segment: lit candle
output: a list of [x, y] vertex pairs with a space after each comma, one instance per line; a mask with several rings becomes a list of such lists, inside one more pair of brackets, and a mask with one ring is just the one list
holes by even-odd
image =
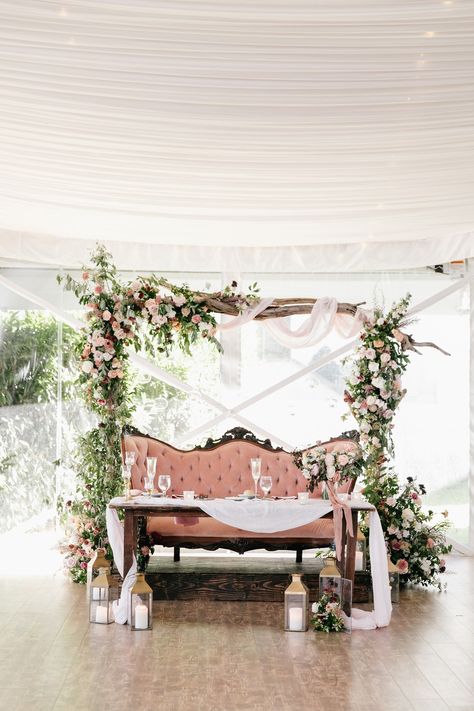
[[148, 609], [146, 605], [137, 605], [135, 608], [135, 629], [147, 629], [149, 625], [148, 622]]
[[108, 620], [108, 609], [106, 606], [100, 605], [96, 608], [96, 623], [103, 623], [107, 624]]
[[355, 570], [358, 571], [362, 571], [363, 569], [363, 555], [362, 551], [357, 551], [355, 557]]
[[288, 610], [289, 622], [289, 631], [302, 631], [303, 627], [303, 609], [294, 607]]

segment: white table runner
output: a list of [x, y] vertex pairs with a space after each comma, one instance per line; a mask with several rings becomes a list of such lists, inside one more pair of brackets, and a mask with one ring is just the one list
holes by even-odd
[[[270, 533], [289, 530], [313, 522], [332, 510], [330, 502], [323, 500], [313, 500], [304, 505], [294, 500], [246, 500], [238, 501], [221, 499], [186, 501], [173, 498], [139, 496], [134, 499], [132, 505], [139, 507], [144, 505], [170, 508], [193, 507], [204, 512], [222, 522], [245, 531], [263, 533]], [[371, 612], [352, 609], [352, 629], [372, 629], [389, 625], [391, 615], [391, 607], [386, 548], [383, 532], [378, 514], [372, 505], [360, 500], [345, 502], [352, 508], [364, 509], [369, 511], [370, 534], [369, 538], [374, 608]], [[118, 517], [116, 509], [107, 507], [106, 516], [108, 536], [118, 570], [123, 576], [124, 554], [123, 526]], [[137, 570], [135, 555], [133, 563], [123, 583], [121, 597], [114, 609], [116, 623], [125, 624], [129, 619], [129, 591], [133, 584]], [[121, 497], [117, 497], [109, 503], [120, 506], [126, 501]]]

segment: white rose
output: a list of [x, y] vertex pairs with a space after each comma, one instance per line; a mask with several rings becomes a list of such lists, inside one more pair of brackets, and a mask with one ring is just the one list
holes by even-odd
[[403, 518], [408, 521], [413, 521], [415, 517], [415, 516], [414, 512], [409, 508], [407, 508], [402, 511], [402, 518]]
[[338, 464], [343, 467], [344, 466], [345, 466], [349, 463], [349, 459], [348, 455], [343, 453], [343, 454], [338, 455], [337, 460]]
[[363, 420], [360, 425], [360, 428], [361, 432], [366, 433], [368, 433], [369, 432], [371, 428], [369, 423], [365, 420]]
[[328, 467], [334, 465], [334, 460], [335, 462], [334, 456], [332, 453], [328, 453], [325, 457], [325, 462]]
[[377, 378], [373, 378], [371, 382], [373, 386], [381, 390], [385, 389], [385, 385], [386, 385], [384, 378], [380, 377], [375, 377]]
[[375, 349], [369, 348], [365, 350], [365, 357], [370, 360], [371, 360], [375, 359], [376, 355]]
[[349, 380], [350, 384], [355, 385], [357, 385], [359, 381], [358, 379], [359, 378], [354, 375], [352, 375]]
[[373, 361], [369, 363], [368, 367], [369, 371], [373, 373], [377, 373], [379, 370], [379, 365], [377, 362]]
[[373, 445], [374, 446], [378, 448], [380, 447], [380, 441], [377, 437], [373, 436], [371, 441]]
[[380, 359], [382, 363], [386, 363], [390, 362], [391, 358], [390, 354], [385, 352], [381, 354]]
[[113, 358], [113, 354], [111, 353], [105, 352], [102, 357], [104, 361], [109, 361]]
[[384, 318], [380, 317], [382, 318], [378, 318], [376, 322], [377, 325], [380, 326], [384, 325], [385, 321]]
[[[390, 506], [395, 506], [396, 502], [396, 499], [393, 497], [388, 497], [386, 500], [387, 505]], [[389, 533], [391, 532], [389, 528]]]
[[93, 364], [91, 361], [87, 360], [83, 362], [81, 368], [84, 373], [89, 374], [93, 368]]
[[367, 405], [371, 406], [372, 405], [376, 404], [376, 402], [377, 398], [373, 395], [369, 395], [366, 399]]
[[318, 602], [314, 602], [311, 607], [312, 613], [317, 613], [318, 611]]
[[328, 480], [329, 479], [332, 479], [335, 475], [336, 474], [336, 470], [334, 466], [328, 466], [326, 471]]

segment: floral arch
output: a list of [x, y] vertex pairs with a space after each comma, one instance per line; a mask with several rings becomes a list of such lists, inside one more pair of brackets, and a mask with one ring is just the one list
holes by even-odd
[[[68, 275], [60, 279], [86, 309], [86, 323], [77, 342], [80, 365], [79, 382], [86, 405], [98, 416], [99, 424], [80, 439], [78, 450], [78, 482], [75, 500], [59, 502], [60, 511], [72, 524], [71, 540], [64, 546], [66, 564], [74, 581], [85, 582], [87, 563], [96, 548], [106, 541], [105, 509], [108, 501], [122, 491], [120, 438], [123, 427], [129, 423], [133, 410], [129, 369], [129, 350], [169, 353], [174, 345], [188, 353], [198, 340], [204, 338], [221, 350], [216, 334], [218, 327], [217, 314], [233, 316], [242, 323], [251, 319], [274, 320], [293, 315], [314, 314], [316, 306], [326, 306], [321, 299], [260, 299], [256, 283], [244, 295], [234, 282], [221, 291], [212, 293], [198, 292], [153, 275], [122, 283], [109, 253], [100, 244], [91, 256], [91, 266], [83, 270], [81, 282]], [[385, 313], [379, 308], [364, 312], [359, 304], [331, 302], [332, 313], [353, 322], [346, 335], [359, 335], [360, 344], [348, 359], [352, 365], [345, 396], [350, 412], [358, 423], [364, 456], [365, 494], [379, 510], [390, 554], [405, 579], [424, 584], [439, 584], [438, 575], [444, 568], [443, 554], [449, 551], [445, 537], [446, 521], [434, 522], [432, 512], [424, 512], [420, 506], [424, 487], [412, 479], [401, 485], [395, 473], [385, 465], [393, 451], [392, 431], [394, 415], [404, 395], [401, 378], [409, 363], [409, 353], [421, 346], [438, 347], [431, 343], [418, 343], [402, 330], [410, 323], [408, 314], [409, 294]]]

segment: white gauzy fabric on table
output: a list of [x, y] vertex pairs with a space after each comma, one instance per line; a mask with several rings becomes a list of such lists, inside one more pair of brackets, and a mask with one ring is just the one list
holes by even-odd
[[[243, 500], [239, 501], [223, 499], [201, 500], [186, 502], [180, 499], [139, 496], [133, 500], [137, 506], [151, 506], [177, 508], [192, 507], [199, 509], [225, 524], [247, 531], [262, 533], [270, 533], [287, 530], [308, 524], [320, 518], [332, 510], [330, 502], [323, 500], [315, 500], [303, 505], [293, 500]], [[358, 508], [365, 508], [370, 511], [370, 534], [369, 538], [374, 608], [371, 612], [352, 609], [352, 629], [373, 629], [389, 625], [391, 613], [390, 589], [388, 579], [387, 555], [384, 537], [378, 514], [371, 506], [358, 501], [346, 503]], [[118, 570], [123, 577], [124, 547], [123, 526], [118, 517], [117, 510], [108, 507], [106, 514], [108, 536]], [[133, 564], [124, 581], [120, 599], [114, 608], [116, 622], [123, 624], [129, 620], [129, 593], [135, 578], [137, 568], [135, 556]], [[119, 497], [109, 503], [116, 505], [124, 504], [124, 499]]]

